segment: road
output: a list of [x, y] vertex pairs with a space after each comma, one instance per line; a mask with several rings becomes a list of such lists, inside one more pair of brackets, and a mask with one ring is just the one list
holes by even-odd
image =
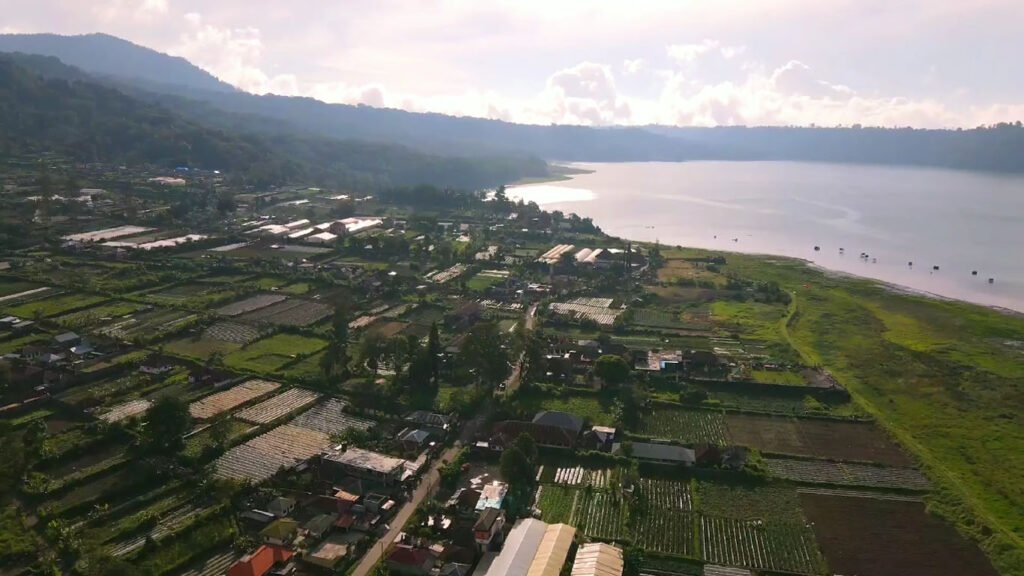
[[[440, 480], [439, 468], [453, 459], [463, 447], [473, 441], [477, 431], [486, 421], [491, 408], [489, 404], [479, 412], [477, 416], [464, 425], [459, 438], [453, 447], [447, 449], [426, 473], [410, 499], [405, 503], [392, 520], [389, 530], [370, 548], [356, 567], [350, 574], [354, 576], [369, 576], [380, 561], [384, 552], [388, 549], [405, 527], [406, 523], [419, 505], [432, 494], [434, 488]], [[522, 363], [521, 355], [506, 383], [506, 390], [515, 390], [519, 385]], [[525, 327], [531, 331], [535, 326], [537, 305], [535, 303], [525, 314]]]
[[369, 576], [381, 559], [384, 551], [388, 549], [395, 540], [399, 533], [403, 531], [406, 523], [421, 502], [429, 496], [440, 479], [438, 471], [444, 463], [452, 460], [461, 449], [461, 441], [454, 446], [446, 450], [427, 472], [414, 492], [410, 500], [405, 503], [392, 520], [389, 530], [366, 553], [355, 569], [351, 572], [351, 576]]
[[[520, 386], [524, 353], [521, 353], [513, 368], [511, 373], [501, 389], [505, 395], [513, 392]], [[524, 316], [525, 330], [533, 330], [536, 322], [536, 313], [538, 305], [534, 303], [526, 312]]]

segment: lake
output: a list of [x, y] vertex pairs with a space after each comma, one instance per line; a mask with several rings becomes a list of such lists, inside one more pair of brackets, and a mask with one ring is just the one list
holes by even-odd
[[509, 187], [508, 197], [534, 201], [545, 208], [592, 218], [605, 232], [615, 236], [672, 245], [789, 256], [807, 259], [825, 268], [873, 278], [946, 297], [1024, 311], [1024, 177], [921, 168], [781, 162], [692, 162], [680, 163], [574, 164], [592, 171], [562, 182]]

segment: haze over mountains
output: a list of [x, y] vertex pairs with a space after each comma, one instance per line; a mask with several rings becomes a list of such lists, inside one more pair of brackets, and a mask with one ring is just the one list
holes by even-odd
[[[596, 161], [784, 160], [932, 166], [1002, 172], [1024, 172], [1024, 131], [1019, 124], [969, 130], [926, 130], [862, 128], [684, 128], [657, 126], [640, 128], [520, 125], [494, 120], [325, 103], [307, 98], [248, 94], [222, 82], [190, 63], [108, 35], [96, 34], [84, 36], [0, 35], [0, 51], [50, 55], [91, 75], [91, 82], [101, 83], [196, 126], [254, 138], [266, 144], [268, 156], [280, 149], [274, 139], [300, 140], [309, 143], [306, 158], [297, 164], [313, 166], [329, 161], [339, 140], [347, 141], [346, 153], [361, 160], [345, 163], [345, 170], [374, 175], [395, 165], [375, 161], [364, 167], [358, 164], [366, 159], [352, 152], [360, 147], [378, 152], [401, 146], [403, 162], [417, 157], [420, 168], [402, 171], [401, 177], [378, 178], [376, 182], [406, 183], [421, 177], [441, 178], [440, 184], [474, 187], [498, 184], [544, 171], [533, 157], [551, 161]], [[422, 167], [430, 164], [470, 171], [460, 178]], [[440, 157], [460, 157], [457, 162], [445, 164]], [[26, 65], [41, 73], [39, 61]], [[313, 150], [320, 146], [332, 151]]]

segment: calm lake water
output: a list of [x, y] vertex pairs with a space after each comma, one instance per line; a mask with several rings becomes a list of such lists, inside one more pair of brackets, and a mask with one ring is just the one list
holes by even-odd
[[783, 162], [694, 162], [662, 163], [578, 164], [595, 172], [577, 176], [569, 181], [509, 188], [509, 196], [534, 201], [546, 208], [589, 217], [610, 235], [665, 244], [754, 253], [776, 254], [807, 259], [826, 268], [864, 276], [947, 297], [1024, 311], [1024, 177], [929, 169]]

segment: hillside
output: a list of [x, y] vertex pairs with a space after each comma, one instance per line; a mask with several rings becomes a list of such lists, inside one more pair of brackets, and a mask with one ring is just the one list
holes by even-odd
[[183, 165], [225, 170], [242, 175], [255, 184], [302, 180], [372, 191], [389, 185], [410, 185], [427, 182], [445, 186], [472, 188], [497, 185], [524, 176], [537, 176], [547, 172], [543, 161], [526, 158], [455, 158], [426, 155], [400, 146], [301, 136], [285, 133], [271, 134], [212, 127], [159, 105], [131, 97], [111, 87], [92, 82], [84, 74], [53, 59], [21, 55], [9, 55], [0, 60], [0, 149], [5, 155], [56, 152], [83, 161], [113, 162], [171, 167]]

